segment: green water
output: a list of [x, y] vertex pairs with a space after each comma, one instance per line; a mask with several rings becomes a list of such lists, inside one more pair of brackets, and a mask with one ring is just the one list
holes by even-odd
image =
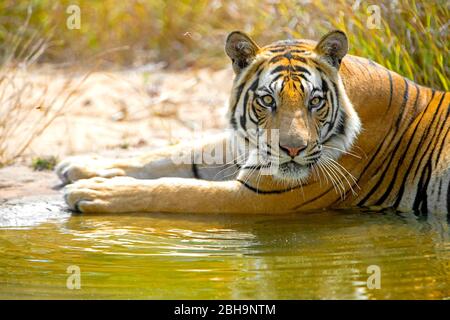
[[[411, 214], [403, 215], [356, 212], [329, 212], [283, 216], [249, 216], [144, 214], [124, 215], [72, 215], [62, 209], [62, 205], [49, 206], [36, 204], [0, 209], [0, 298], [13, 299], [29, 298], [88, 299], [312, 299], [324, 298], [363, 299], [441, 299], [450, 297], [450, 236], [446, 217], [432, 217], [418, 218]], [[370, 264], [380, 267], [381, 289], [367, 288], [367, 268]], [[68, 289], [66, 284], [68, 276], [67, 268], [73, 264], [80, 268], [81, 289]]]

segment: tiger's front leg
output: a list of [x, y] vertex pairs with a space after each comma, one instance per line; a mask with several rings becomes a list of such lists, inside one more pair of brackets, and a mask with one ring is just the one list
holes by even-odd
[[290, 212], [293, 204], [289, 201], [279, 201], [279, 194], [267, 195], [257, 194], [238, 181], [210, 181], [195, 179], [171, 178], [164, 178], [148, 180], [136, 179], [128, 177], [116, 177], [111, 179], [95, 178], [78, 181], [66, 187], [65, 192], [65, 199], [72, 210], [88, 213], [90, 212], [101, 213], [159, 212], [174, 213], [283, 213]]
[[[165, 148], [151, 152], [139, 157], [124, 159], [111, 159], [95, 156], [85, 156], [71, 157], [59, 163], [55, 170], [57, 174], [65, 184], [74, 182], [78, 180], [96, 177], [110, 178], [117, 176], [128, 176], [140, 179], [154, 179], [162, 177], [181, 177], [188, 178], [219, 179], [227, 172], [225, 167], [229, 166], [230, 160], [234, 157], [232, 148], [228, 142], [229, 134], [223, 134], [212, 138]], [[223, 150], [223, 159], [217, 159], [221, 165], [209, 165], [195, 158], [202, 154], [205, 149]]]

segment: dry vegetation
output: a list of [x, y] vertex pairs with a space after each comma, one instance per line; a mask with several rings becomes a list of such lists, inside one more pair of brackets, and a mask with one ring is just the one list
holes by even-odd
[[[173, 67], [182, 68], [193, 65], [223, 67], [227, 62], [223, 53], [223, 40], [230, 30], [241, 29], [251, 34], [262, 44], [283, 38], [303, 38], [317, 39], [325, 32], [333, 28], [343, 29], [350, 35], [351, 53], [368, 57], [422, 84], [448, 90], [449, 86], [448, 79], [449, 69], [447, 64], [450, 39], [448, 31], [450, 3], [446, 0], [380, 0], [376, 1], [348, 0], [246, 0], [227, 1], [223, 0], [133, 0], [125, 1], [105, 0], [101, 1], [83, 0], [37, 0], [33, 2], [33, 15], [30, 21], [30, 27], [53, 35], [52, 45], [44, 56], [45, 61], [58, 62], [89, 60], [94, 55], [113, 48], [121, 48], [105, 57], [102, 63], [106, 66], [137, 65], [148, 62], [163, 61]], [[1, 20], [0, 39], [20, 25], [26, 16], [29, 1], [5, 0], [0, 3]], [[66, 29], [67, 8], [71, 4], [78, 4], [81, 10], [81, 30]], [[368, 29], [367, 20], [371, 14], [370, 7], [373, 3], [379, 6], [381, 17], [381, 29]]]
[[[218, 118], [220, 113], [217, 109], [225, 102], [231, 75], [229, 71], [219, 71], [227, 67], [228, 62], [223, 52], [223, 42], [228, 32], [238, 29], [248, 32], [261, 44], [284, 38], [304, 38], [317, 39], [325, 32], [334, 28], [345, 30], [350, 37], [351, 53], [367, 57], [422, 84], [444, 90], [449, 90], [449, 4], [447, 0], [427, 1], [368, 1], [248, 0], [227, 1], [221, 0], [165, 0], [95, 1], [89, 0], [67, 1], [37, 0], [31, 1], [3, 0], [0, 5], [0, 166], [10, 163], [26, 152], [32, 156], [45, 151], [46, 155], [62, 156], [69, 153], [90, 151], [100, 147], [114, 146], [126, 149], [130, 146], [151, 145], [161, 132], [171, 132], [158, 138], [177, 142], [175, 136], [193, 129], [197, 119], [206, 119], [212, 113], [215, 119], [208, 129], [220, 128], [223, 124]], [[81, 8], [81, 30], [69, 30], [66, 26], [67, 6], [75, 3]], [[381, 19], [381, 29], [369, 29], [366, 22], [372, 13], [369, 4], [379, 4]], [[104, 71], [94, 73], [87, 81], [85, 76], [95, 69]], [[73, 136], [81, 137], [81, 142], [72, 140]], [[160, 69], [167, 66], [170, 71]]]
[[24, 35], [29, 29], [28, 25], [31, 13], [30, 10], [24, 24], [14, 33], [8, 33], [3, 40], [3, 49], [2, 64], [0, 70], [0, 167], [9, 164], [23, 154], [33, 141], [40, 136], [56, 117], [60, 116], [65, 109], [75, 97], [77, 85], [76, 80], [81, 80], [71, 76], [66, 77], [60, 82], [55, 82], [52, 76], [43, 76], [31, 77], [32, 69], [48, 46], [48, 39], [40, 37], [36, 31], [28, 39]]

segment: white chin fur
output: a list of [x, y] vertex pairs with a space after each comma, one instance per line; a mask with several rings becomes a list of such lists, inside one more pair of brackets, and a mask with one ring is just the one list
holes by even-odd
[[294, 181], [298, 182], [299, 181], [303, 182], [309, 177], [311, 169], [307, 167], [301, 166], [296, 165], [298, 166], [291, 165], [290, 163], [286, 165], [280, 165], [275, 172], [273, 176], [276, 180], [283, 181]]

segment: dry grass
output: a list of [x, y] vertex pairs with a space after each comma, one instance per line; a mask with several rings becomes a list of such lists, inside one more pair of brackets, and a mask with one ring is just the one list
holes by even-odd
[[450, 39], [448, 30], [450, 23], [450, 17], [449, 12], [450, 4], [447, 0], [427, 1], [406, 0], [392, 1], [379, 1], [381, 12], [381, 29], [367, 29], [367, 7], [362, 4], [358, 7], [354, 5], [351, 8], [345, 0], [337, 0], [336, 4], [339, 14], [339, 18], [335, 19], [336, 9], [324, 5], [319, 2], [315, 2], [319, 10], [327, 20], [332, 21], [332, 27], [346, 31], [349, 36], [352, 47], [352, 53], [365, 57], [369, 57], [381, 64], [417, 82], [431, 87], [443, 89], [448, 91], [450, 86], [449, 77], [449, 47]]
[[[227, 33], [238, 28], [250, 33], [262, 44], [285, 38], [295, 37], [317, 39], [325, 32], [333, 28], [343, 29], [348, 32], [351, 42], [351, 53], [367, 57], [422, 84], [441, 89], [449, 89], [449, 68], [447, 63], [449, 56], [449, 2], [445, 0], [428, 1], [424, 0], [382, 0], [369, 2], [358, 0], [240, 0], [233, 1], [217, 0], [136, 0], [122, 1], [62, 0], [57, 2], [49, 0], [32, 1], [34, 13], [29, 23], [35, 28], [54, 35], [52, 44], [43, 57], [44, 61], [63, 62], [85, 59], [113, 48], [130, 48], [112, 52], [104, 57], [103, 66], [137, 65], [149, 62], [162, 61], [173, 67], [182, 68], [192, 65], [222, 67], [228, 63], [223, 51], [223, 43]], [[8, 32], [18, 27], [26, 15], [29, 0], [5, 0], [0, 5], [2, 29], [0, 27], [0, 42]], [[66, 29], [66, 7], [71, 4], [78, 4], [81, 10], [81, 30]], [[368, 29], [367, 21], [371, 13], [367, 11], [369, 6], [375, 4], [379, 6], [382, 20], [380, 29]]]
[[29, 38], [24, 37], [25, 33], [29, 31], [29, 16], [16, 33], [10, 35], [3, 40], [4, 49], [0, 69], [0, 167], [9, 164], [22, 155], [34, 139], [38, 138], [56, 117], [60, 115], [75, 98], [77, 82], [83, 82], [86, 76], [79, 78], [71, 77], [69, 73], [62, 83], [50, 87], [49, 78], [44, 75], [39, 79], [30, 77], [30, 73], [33, 67], [48, 47], [49, 41], [45, 38], [40, 37], [37, 31]]
[[50, 92], [49, 84], [44, 81], [35, 82], [35, 79], [29, 80], [29, 65], [23, 64], [14, 64], [12, 65], [3, 65], [0, 70], [0, 167], [9, 164], [22, 155], [34, 139], [37, 139], [52, 122], [57, 117], [63, 112], [75, 97], [74, 82], [73, 78], [67, 78], [61, 86], [55, 91]]

